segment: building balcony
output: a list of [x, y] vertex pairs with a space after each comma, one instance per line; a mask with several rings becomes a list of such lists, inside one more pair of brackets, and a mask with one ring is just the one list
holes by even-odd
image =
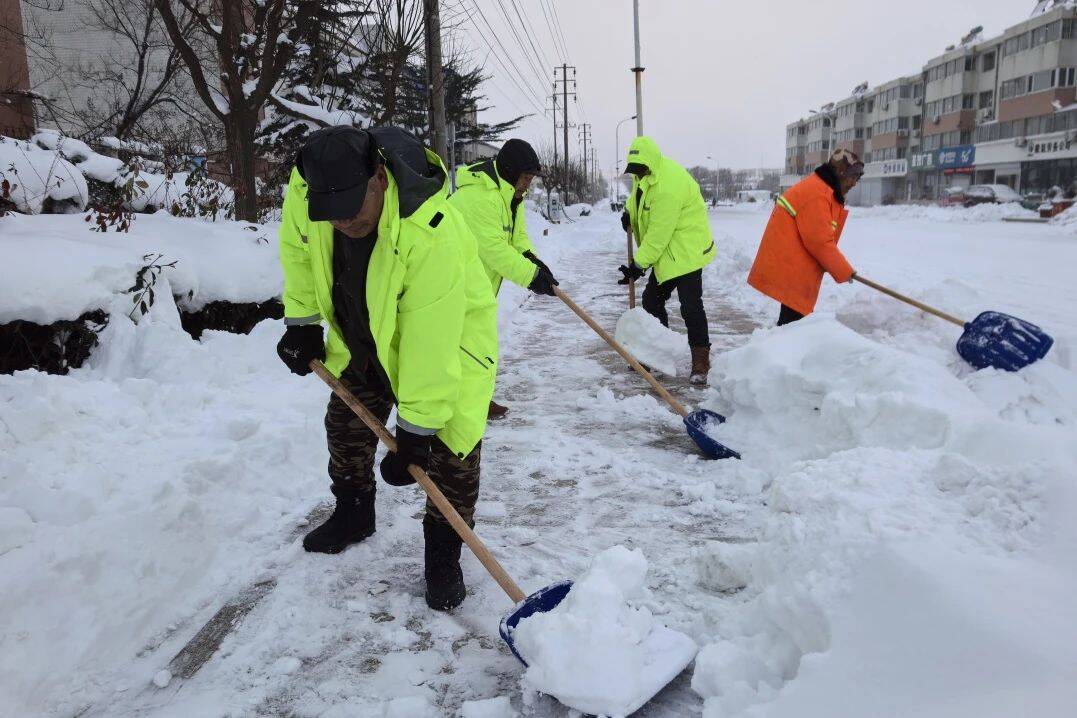
[[940, 116], [938, 124], [934, 122], [932, 118], [926, 118], [921, 129], [922, 135], [928, 136], [955, 131], [972, 130], [975, 126], [976, 110], [969, 109]]
[[1000, 101], [998, 115], [998, 120], [1002, 122], [1049, 114], [1055, 112], [1054, 103], [1058, 102], [1064, 107], [1073, 104], [1077, 98], [1077, 89], [1069, 87], [1046, 90]]

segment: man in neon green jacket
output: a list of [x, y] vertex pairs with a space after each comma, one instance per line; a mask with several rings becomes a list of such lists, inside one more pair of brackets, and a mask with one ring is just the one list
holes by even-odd
[[707, 319], [702, 300], [702, 269], [716, 257], [705, 204], [698, 184], [685, 169], [668, 157], [663, 156], [652, 139], [641, 135], [633, 141], [628, 152], [626, 172], [633, 175], [632, 190], [622, 217], [622, 226], [633, 231], [638, 247], [632, 266], [623, 265], [619, 268], [624, 276], [618, 283], [623, 284], [642, 278], [650, 268], [651, 273], [642, 296], [642, 307], [668, 327], [668, 318], [665, 305], [676, 289], [692, 355], [691, 382], [704, 385], [710, 368], [710, 345]]
[[[277, 353], [295, 374], [306, 375], [312, 359], [319, 359], [384, 422], [395, 403], [397, 452], [381, 461], [381, 476], [393, 486], [413, 483], [406, 470], [411, 463], [426, 470], [465, 519], [472, 522], [478, 491], [480, 451], [497, 364], [496, 303], [467, 224], [447, 202], [446, 173], [437, 157], [406, 131], [390, 127], [361, 130], [350, 127], [333, 127], [314, 132], [301, 150], [285, 199], [280, 237], [286, 328]], [[306, 550], [333, 554], [370, 536], [375, 530], [373, 462], [378, 438], [333, 394], [326, 415], [330, 478], [337, 503], [333, 516], [303, 539]], [[426, 599], [430, 607], [447, 611], [466, 597], [459, 561], [461, 541], [437, 509], [428, 501], [424, 520]]]
[[[554, 296], [553, 287], [558, 284], [549, 268], [536, 256], [527, 232], [523, 197], [534, 178], [542, 173], [539, 158], [529, 143], [519, 139], [509, 139], [495, 157], [478, 162], [457, 173], [458, 190], [450, 197], [450, 203], [460, 211], [476, 237], [479, 253], [494, 292], [498, 293], [504, 279], [543, 295]], [[507, 411], [506, 407], [491, 401], [489, 415], [491, 419], [501, 418]]]

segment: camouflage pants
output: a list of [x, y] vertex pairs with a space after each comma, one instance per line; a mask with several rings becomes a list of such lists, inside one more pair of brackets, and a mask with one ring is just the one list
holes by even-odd
[[[334, 495], [375, 493], [374, 460], [379, 439], [342, 400], [332, 393], [327, 409], [325, 423], [329, 453], [328, 471]], [[433, 437], [431, 444], [431, 454], [428, 470], [430, 477], [465, 520], [472, 525], [480, 482], [481, 441], [465, 458], [459, 458], [448, 449], [440, 439]], [[373, 371], [362, 373], [349, 368], [340, 377], [343, 384], [374, 414], [383, 422], [387, 420], [393, 404], [393, 397]], [[427, 499], [426, 508], [427, 520], [446, 522], [439, 510]]]

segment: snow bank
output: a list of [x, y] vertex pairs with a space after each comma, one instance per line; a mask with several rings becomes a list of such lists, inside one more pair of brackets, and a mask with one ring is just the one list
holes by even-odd
[[138, 325], [118, 318], [110, 323], [89, 366], [61, 378], [30, 371], [0, 378], [0, 567], [5, 577], [0, 609], [5, 618], [5, 649], [0, 652], [0, 694], [13, 715], [76, 715], [88, 694], [127, 684], [132, 669], [148, 685], [161, 666], [161, 657], [135, 665], [147, 643], [154, 647], [169, 637], [177, 624], [209, 616], [199, 615], [279, 561], [293, 560], [283, 538], [325, 490], [325, 476], [314, 468], [325, 464], [324, 437], [320, 422], [306, 419], [324, 414], [325, 392], [316, 382], [294, 381], [275, 358], [274, 346], [283, 330], [281, 322], [263, 322], [248, 336], [209, 332], [197, 343], [183, 331], [168, 288], [163, 286], [156, 304]]
[[[697, 554], [698, 585], [712, 591], [742, 591], [743, 601], [722, 603], [722, 613], [710, 617], [717, 635], [698, 655], [692, 686], [706, 699], [705, 716], [925, 715], [973, 695], [1010, 688], [1048, 708], [1041, 715], [1061, 715], [1059, 697], [1076, 695], [1077, 651], [1064, 641], [1043, 638], [1077, 631], [1077, 612], [1056, 602], [1072, 590], [1077, 573], [1046, 556], [1052, 491], [1077, 480], [1073, 467], [1077, 459], [1077, 375], [1044, 362], [1015, 375], [998, 372], [957, 373], [946, 364], [858, 334], [827, 316], [817, 315], [783, 328], [756, 332], [749, 344], [718, 357], [710, 380], [718, 390], [710, 405], [730, 417], [724, 433], [769, 480], [761, 539], [754, 545], [709, 544]], [[1039, 621], [1044, 625], [1029, 631], [1001, 626], [1025, 626]]]
[[897, 205], [866, 207], [850, 207], [850, 220], [860, 218], [872, 218], [896, 220], [925, 219], [937, 222], [975, 222], [998, 221], [1008, 217], [1038, 217], [1038, 212], [1026, 209], [1017, 203], [996, 204], [992, 203], [984, 203], [967, 208], [958, 206], [946, 207], [931, 205]]
[[667, 375], [674, 377], [678, 375], [678, 366], [685, 361], [687, 341], [684, 336], [662, 325], [660, 321], [648, 313], [640, 306], [625, 312], [618, 320], [615, 332], [615, 339], [624, 346], [639, 361]]
[[112, 299], [132, 288], [137, 270], [148, 262], [143, 256], [163, 254], [163, 262], [177, 261], [176, 268], [165, 271], [173, 290], [182, 297], [183, 309], [193, 311], [212, 301], [263, 302], [282, 293], [276, 226], [224, 221], [210, 223], [160, 214], [139, 216], [128, 234], [91, 232], [81, 216], [43, 215], [33, 216], [13, 215], [0, 219], [0, 262], [5, 268], [4, 281], [0, 282], [0, 324], [19, 319], [45, 324], [64, 319], [74, 319], [88, 310], [110, 307]]
[[18, 211], [30, 214], [40, 213], [47, 201], [53, 202], [55, 210], [61, 211], [65, 209], [75, 212], [85, 209], [88, 201], [88, 186], [80, 170], [54, 152], [43, 149], [34, 144], [0, 136], [0, 182], [7, 181], [11, 186], [11, 199]]
[[698, 649], [690, 637], [660, 625], [648, 609], [633, 604], [646, 596], [647, 562], [642, 553], [615, 546], [597, 555], [588, 570], [574, 585], [564, 600], [551, 611], [534, 615], [520, 622], [515, 632], [516, 648], [529, 664], [523, 679], [526, 686], [555, 697], [563, 704], [589, 714], [619, 716], [630, 715], [678, 674], [692, 659]]

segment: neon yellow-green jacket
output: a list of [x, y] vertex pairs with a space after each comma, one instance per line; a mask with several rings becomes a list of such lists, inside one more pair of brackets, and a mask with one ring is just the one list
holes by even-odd
[[[427, 161], [441, 173], [438, 180], [420, 175], [383, 147], [389, 179], [377, 240], [369, 265], [365, 292], [377, 358], [389, 379], [396, 400], [399, 424], [410, 430], [432, 430], [457, 456], [467, 456], [483, 436], [498, 361], [496, 303], [478, 255], [473, 236], [459, 213], [448, 204], [444, 170], [435, 154], [426, 149]], [[310, 222], [307, 211], [307, 185], [294, 168], [283, 207], [280, 252], [285, 282], [284, 300], [286, 324], [326, 323], [326, 366], [337, 377], [350, 364], [350, 354], [335, 320], [332, 299], [334, 234], [329, 222]], [[401, 207], [414, 210], [402, 217]]]
[[458, 189], [450, 198], [450, 202], [464, 217], [476, 238], [480, 257], [496, 295], [504, 278], [526, 289], [537, 273], [537, 266], [522, 254], [535, 251], [527, 235], [525, 213], [522, 201], [513, 215], [511, 203], [516, 189], [497, 175], [493, 158], [470, 166], [457, 174]]
[[[640, 135], [630, 145], [627, 162], [642, 164], [651, 170], [643, 179], [634, 178], [627, 205], [638, 250], [634, 258], [635, 264], [644, 269], [653, 267], [657, 280], [661, 283], [700, 269], [713, 261], [716, 255], [705, 204], [698, 184], [685, 169], [671, 159], [663, 156], [652, 139]], [[643, 191], [637, 207], [637, 190]]]

